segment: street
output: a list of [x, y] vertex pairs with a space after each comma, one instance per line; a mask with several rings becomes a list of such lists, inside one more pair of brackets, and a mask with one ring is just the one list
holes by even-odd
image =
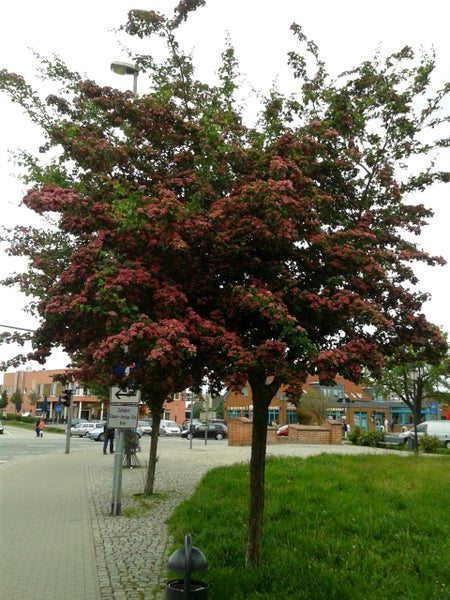
[[[60, 451], [65, 451], [66, 441], [66, 435], [54, 433], [44, 431], [43, 438], [37, 438], [35, 434], [34, 430], [10, 426], [7, 421], [3, 421], [5, 428], [3, 435], [0, 435], [0, 469], [10, 465], [12, 462], [20, 462], [29, 457], [44, 456]], [[98, 448], [98, 444], [94, 444], [91, 440], [71, 437], [70, 449], [76, 450], [81, 447], [87, 447], [91, 445]]]
[[[55, 452], [65, 452], [66, 444], [66, 437], [64, 433], [59, 434], [45, 431], [43, 438], [36, 438], [34, 430], [11, 426], [4, 421], [5, 429], [4, 434], [0, 436], [0, 469], [5, 468], [15, 462], [22, 462], [33, 457], [50, 455]], [[215, 446], [224, 447], [228, 445], [227, 440], [218, 441], [213, 439], [208, 439], [206, 446], [204, 439], [195, 439], [191, 441], [179, 438], [179, 436], [170, 437], [160, 436], [158, 446], [161, 450], [165, 447], [172, 447], [179, 450], [184, 450], [192, 448], [201, 449], [214, 448]], [[90, 451], [94, 453], [102, 451], [102, 443], [93, 441], [87, 438], [70, 437], [70, 452], [82, 450]], [[145, 462], [149, 454], [150, 436], [143, 436], [140, 441], [141, 448], [140, 457]]]

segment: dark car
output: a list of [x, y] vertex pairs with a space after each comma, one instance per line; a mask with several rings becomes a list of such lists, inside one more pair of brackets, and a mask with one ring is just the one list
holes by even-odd
[[219, 440], [221, 440], [226, 437], [228, 432], [226, 426], [222, 424], [218, 423], [201, 423], [203, 424], [182, 431], [181, 437], [189, 439], [196, 438], [205, 438], [205, 431], [208, 438], [213, 438]]
[[182, 425], [182, 431], [185, 430], [189, 430], [189, 428], [194, 428], [201, 425], [202, 423], [200, 420], [196, 419], [188, 419], [184, 421]]

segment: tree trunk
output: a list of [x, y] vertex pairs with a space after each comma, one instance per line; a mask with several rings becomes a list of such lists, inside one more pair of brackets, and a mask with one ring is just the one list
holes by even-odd
[[144, 491], [144, 495], [152, 495], [154, 491], [154, 485], [156, 468], [156, 464], [158, 460], [157, 453], [159, 428], [161, 417], [161, 408], [157, 406], [157, 410], [152, 410], [152, 429], [149, 461]]
[[273, 394], [272, 386], [267, 386], [252, 378], [249, 382], [251, 386], [254, 410], [253, 414], [252, 441], [250, 464], [250, 491], [246, 556], [246, 566], [251, 567], [258, 567], [260, 563], [262, 546], [263, 530], [265, 462], [266, 452], [268, 407]]

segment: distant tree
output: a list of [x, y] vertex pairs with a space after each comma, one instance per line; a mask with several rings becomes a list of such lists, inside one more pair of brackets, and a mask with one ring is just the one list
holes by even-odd
[[216, 406], [215, 410], [216, 418], [221, 419], [225, 418], [224, 417], [224, 407], [223, 400]]
[[6, 408], [8, 403], [8, 396], [6, 390], [2, 390], [0, 398], [0, 410]]
[[200, 419], [200, 415], [204, 408], [203, 403], [199, 401], [197, 401], [192, 404], [192, 417], [196, 419]]
[[299, 404], [302, 409], [306, 409], [315, 416], [318, 423], [323, 422], [329, 414], [328, 410], [332, 405], [332, 403], [328, 397], [320, 390], [316, 390], [309, 388], [302, 396]]
[[10, 403], [14, 405], [17, 413], [21, 411], [23, 400], [23, 398], [22, 391], [18, 389], [16, 390], [15, 390], [11, 396], [10, 401]]
[[30, 404], [35, 407], [40, 398], [40, 395], [34, 391], [31, 391], [29, 395]]
[[427, 364], [422, 356], [410, 348], [405, 350], [401, 364], [389, 364], [377, 384], [388, 393], [402, 400], [411, 411], [413, 418], [413, 426], [416, 433], [415, 444], [415, 450], [418, 451], [417, 436], [417, 426], [422, 418], [422, 411], [424, 403], [434, 401], [439, 403], [448, 401], [450, 390], [450, 354], [443, 355], [441, 361], [434, 364]]

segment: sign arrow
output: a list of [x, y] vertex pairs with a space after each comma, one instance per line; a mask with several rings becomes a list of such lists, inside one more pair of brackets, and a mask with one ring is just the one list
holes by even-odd
[[123, 390], [116, 386], [115, 386], [110, 389], [110, 394], [111, 402], [139, 403], [140, 397], [140, 391], [138, 390], [127, 389]]
[[137, 395], [132, 391], [122, 391], [120, 390], [116, 392], [115, 397], [119, 399], [122, 397], [129, 397]]

